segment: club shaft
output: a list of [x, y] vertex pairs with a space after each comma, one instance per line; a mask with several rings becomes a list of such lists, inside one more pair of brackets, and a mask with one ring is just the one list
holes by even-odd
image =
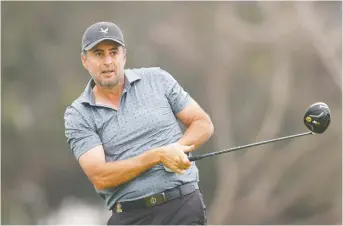
[[303, 136], [310, 135], [314, 134], [314, 133], [309, 131], [309, 132], [302, 133], [288, 136], [282, 137], [264, 141], [257, 142], [245, 145], [234, 147], [232, 148], [219, 151], [205, 154], [196, 156], [189, 157], [190, 162], [191, 161], [194, 161], [202, 159], [208, 157], [217, 155], [234, 151], [247, 148], [261, 145], [274, 142], [283, 140], [290, 139]]

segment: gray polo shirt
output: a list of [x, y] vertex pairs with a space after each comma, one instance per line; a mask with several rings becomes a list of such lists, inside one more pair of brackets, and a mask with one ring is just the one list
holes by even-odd
[[[118, 110], [105, 106], [95, 104], [93, 93], [94, 81], [90, 80], [84, 92], [67, 108], [64, 116], [65, 124], [65, 133], [69, 145], [76, 159], [89, 150], [99, 145], [103, 146], [107, 162], [127, 159], [138, 155], [150, 149], [176, 142], [184, 135], [175, 116], [190, 103], [191, 98], [169, 73], [159, 68], [142, 68], [125, 70], [125, 83]], [[192, 161], [192, 166], [182, 175], [166, 171], [165, 167], [161, 164], [155, 166], [134, 179], [115, 188], [96, 191], [105, 200], [109, 210], [118, 201], [129, 201], [138, 199], [158, 193], [185, 183], [193, 183], [198, 186], [199, 177], [196, 165]]]

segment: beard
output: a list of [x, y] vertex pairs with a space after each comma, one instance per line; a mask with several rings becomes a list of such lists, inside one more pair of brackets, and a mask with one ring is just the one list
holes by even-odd
[[101, 75], [93, 78], [98, 85], [104, 88], [112, 88], [118, 85], [124, 76], [124, 72], [120, 73], [115, 73], [115, 75], [109, 78], [107, 78]]

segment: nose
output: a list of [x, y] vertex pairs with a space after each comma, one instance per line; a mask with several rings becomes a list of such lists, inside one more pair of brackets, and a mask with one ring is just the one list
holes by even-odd
[[110, 55], [107, 55], [104, 59], [104, 64], [107, 65], [111, 65], [112, 63], [112, 59]]

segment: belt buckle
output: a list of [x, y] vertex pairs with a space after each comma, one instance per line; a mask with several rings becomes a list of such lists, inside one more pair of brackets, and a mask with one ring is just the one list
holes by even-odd
[[145, 202], [148, 207], [151, 207], [155, 205], [160, 204], [168, 200], [167, 199], [167, 198], [164, 192], [161, 193], [157, 195], [153, 195], [147, 198], [145, 198]]
[[149, 200], [150, 204], [152, 205], [156, 204], [157, 200], [158, 199], [154, 196], [151, 196]]

